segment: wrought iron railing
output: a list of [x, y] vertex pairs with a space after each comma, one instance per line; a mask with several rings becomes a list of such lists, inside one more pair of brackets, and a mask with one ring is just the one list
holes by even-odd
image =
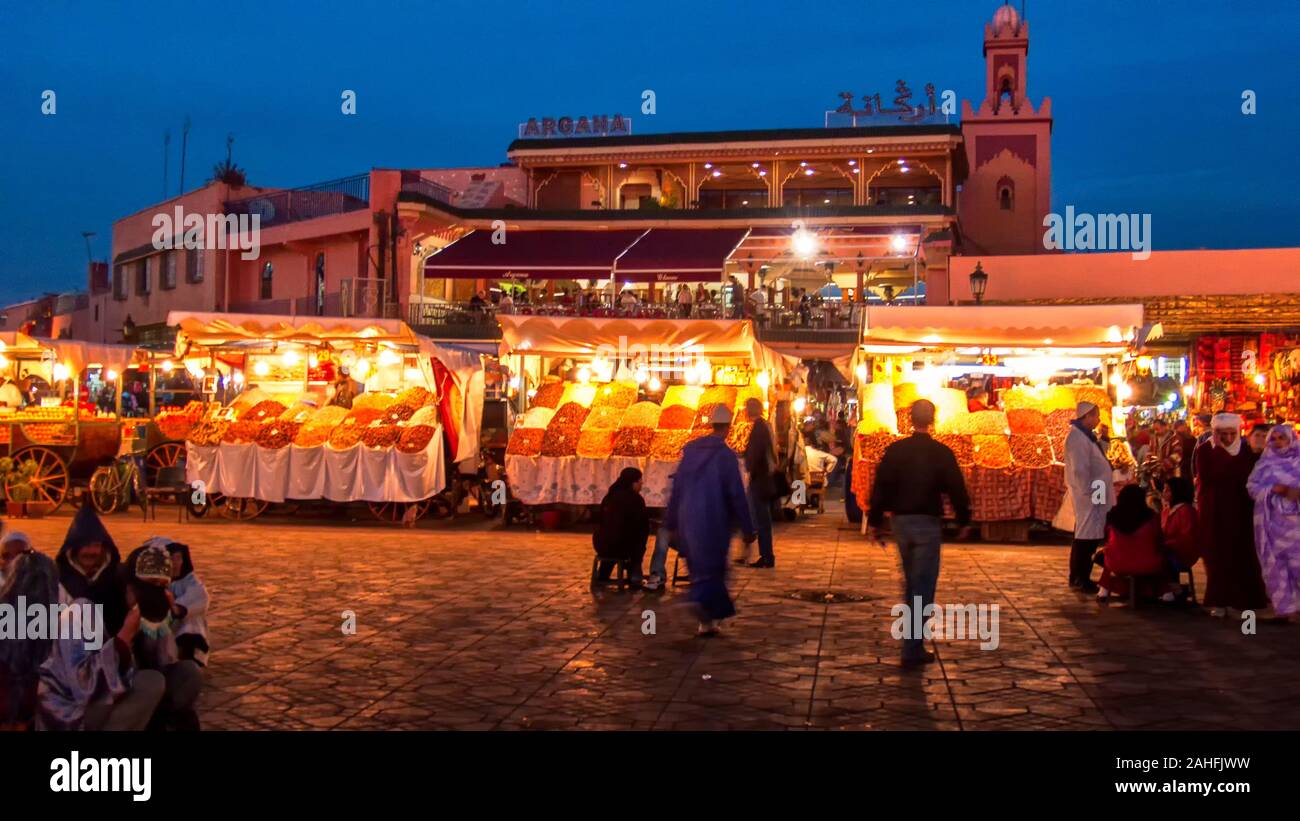
[[369, 208], [370, 178], [367, 173], [344, 178], [291, 189], [266, 193], [225, 203], [226, 214], [237, 214], [259, 215], [261, 228]]
[[401, 192], [418, 194], [436, 201], [451, 204], [453, 197], [452, 189], [438, 183], [419, 177], [417, 172], [402, 171], [401, 180]]

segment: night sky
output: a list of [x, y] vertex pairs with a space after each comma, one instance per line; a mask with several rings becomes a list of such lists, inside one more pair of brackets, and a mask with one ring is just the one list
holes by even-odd
[[[927, 81], [978, 104], [983, 95], [982, 28], [999, 4], [993, 0], [915, 0], [911, 2], [645, 2], [345, 3], [320, 0], [310, 3], [128, 4], [4, 3], [0, 22], [0, 304], [46, 291], [85, 288], [84, 230], [93, 230], [95, 258], [108, 257], [112, 220], [162, 200], [162, 135], [172, 130], [169, 197], [177, 193], [181, 125], [187, 113], [192, 119], [185, 184], [196, 188], [224, 156], [226, 134], [235, 134], [234, 157], [254, 185], [297, 186], [385, 167], [443, 167], [498, 164], [519, 123], [530, 117], [607, 113], [634, 114], [634, 132], [819, 126], [842, 89], [892, 100], [894, 80], [906, 78], [918, 99]], [[1300, 187], [1300, 93], [1296, 78], [1300, 3], [1179, 0], [1091, 0], [1085, 3], [1030, 0], [1030, 100], [1053, 99], [1053, 210], [1152, 213], [1156, 249], [1300, 245], [1295, 199]], [[642, 89], [657, 92], [657, 116], [639, 116]], [[357, 116], [339, 113], [344, 88], [358, 92]], [[1258, 114], [1241, 114], [1242, 90], [1258, 93]], [[44, 89], [57, 92], [57, 115], [40, 114]]]

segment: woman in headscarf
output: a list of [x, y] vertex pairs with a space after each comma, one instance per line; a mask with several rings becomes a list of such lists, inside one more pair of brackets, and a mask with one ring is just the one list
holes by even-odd
[[600, 506], [600, 520], [593, 538], [593, 545], [598, 556], [611, 560], [601, 562], [598, 571], [598, 579], [608, 579], [615, 564], [614, 559], [628, 560], [630, 581], [635, 585], [640, 585], [642, 577], [642, 563], [649, 534], [649, 518], [644, 500], [641, 495], [642, 473], [638, 468], [624, 468], [603, 499]]
[[[52, 641], [49, 637], [20, 639], [7, 637], [0, 644], [0, 731], [29, 729], [35, 717], [40, 667], [49, 655]], [[20, 607], [47, 607], [58, 603], [58, 573], [54, 562], [45, 555], [34, 552], [27, 535], [11, 531], [3, 538], [4, 574], [0, 587], [0, 606], [17, 614]]]
[[180, 622], [176, 634], [180, 658], [192, 660], [205, 667], [209, 650], [207, 627], [207, 613], [210, 599], [206, 587], [194, 569], [188, 545], [167, 539], [166, 549], [170, 557], [172, 570], [170, 590], [173, 600], [173, 610]]
[[1145, 491], [1138, 485], [1128, 485], [1120, 492], [1116, 505], [1107, 515], [1106, 523], [1107, 541], [1104, 550], [1104, 570], [1100, 583], [1099, 599], [1104, 599], [1111, 595], [1126, 596], [1129, 592], [1128, 576], [1154, 580], [1143, 584], [1146, 593], [1162, 593], [1169, 567], [1165, 559], [1159, 519], [1147, 503]]
[[105, 627], [109, 635], [117, 632], [126, 617], [126, 593], [121, 571], [120, 552], [91, 505], [84, 505], [76, 514], [56, 559], [59, 569], [60, 583], [70, 600], [85, 599], [103, 608]]
[[1269, 433], [1265, 449], [1247, 481], [1248, 490], [1255, 503], [1254, 512], [1255, 543], [1267, 592], [1277, 615], [1294, 619], [1300, 611], [1300, 442], [1292, 425], [1276, 425]]
[[1194, 458], [1197, 488], [1197, 504], [1207, 580], [1203, 603], [1214, 617], [1223, 617], [1230, 611], [1263, 610], [1269, 605], [1254, 544], [1253, 522], [1253, 501], [1245, 486], [1258, 458], [1243, 442], [1240, 435], [1242, 421], [1236, 414], [1220, 413], [1211, 419], [1212, 436], [1197, 448]]
[[1194, 486], [1189, 479], [1182, 477], [1172, 477], [1167, 482], [1162, 494], [1164, 503], [1161, 514], [1161, 531], [1166, 552], [1174, 566], [1174, 571], [1190, 571], [1200, 558], [1199, 519], [1194, 504]]

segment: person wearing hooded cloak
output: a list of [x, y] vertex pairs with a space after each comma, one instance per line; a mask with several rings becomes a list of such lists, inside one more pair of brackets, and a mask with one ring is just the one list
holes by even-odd
[[1259, 456], [1245, 446], [1240, 436], [1241, 420], [1235, 413], [1216, 414], [1211, 423], [1213, 433], [1210, 439], [1198, 446], [1194, 459], [1197, 487], [1197, 501], [1207, 582], [1203, 603], [1216, 616], [1225, 616], [1228, 608], [1239, 611], [1268, 608], [1269, 603], [1254, 542], [1253, 521], [1253, 502], [1246, 485]]
[[1267, 593], [1277, 615], [1294, 619], [1300, 612], [1300, 441], [1292, 425], [1277, 425], [1270, 430], [1265, 448], [1247, 481], [1247, 488], [1254, 501], [1254, 520], [1255, 544]]

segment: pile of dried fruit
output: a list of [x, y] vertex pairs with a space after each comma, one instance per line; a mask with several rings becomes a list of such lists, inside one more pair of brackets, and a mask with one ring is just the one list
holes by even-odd
[[637, 396], [637, 388], [635, 384], [623, 382], [613, 382], [598, 389], [591, 405], [593, 409], [610, 407], [624, 410], [636, 402]]
[[361, 439], [362, 431], [384, 415], [384, 410], [373, 408], [358, 408], [354, 407], [340, 423], [332, 431], [328, 440], [330, 446], [335, 449], [345, 449], [355, 446]]
[[935, 440], [943, 444], [953, 451], [956, 460], [960, 466], [969, 466], [974, 464], [974, 448], [971, 436], [960, 434], [940, 434], [935, 436]]
[[517, 428], [510, 437], [506, 454], [532, 457], [539, 455], [543, 439], [545, 435], [545, 430], [536, 428]]
[[686, 430], [693, 427], [696, 414], [695, 409], [682, 405], [671, 405], [665, 407], [659, 417], [658, 426], [659, 430]]
[[242, 422], [246, 421], [260, 423], [278, 417], [288, 409], [283, 404], [275, 400], [268, 399], [259, 402], [238, 416], [238, 421]]
[[241, 419], [230, 424], [222, 438], [222, 442], [230, 444], [243, 444], [255, 441], [264, 422], [258, 421]]
[[371, 425], [363, 429], [361, 433], [361, 443], [367, 447], [377, 449], [390, 448], [396, 444], [402, 432], [402, 428], [394, 424], [380, 424]]
[[1075, 415], [1075, 411], [1071, 409], [1057, 409], [1046, 415], [1045, 426], [1046, 433], [1054, 439], [1058, 437], [1063, 440], [1068, 433]]
[[579, 457], [603, 459], [607, 458], [612, 454], [614, 438], [616, 434], [615, 428], [584, 428], [580, 434], [576, 452]]
[[726, 440], [729, 447], [739, 454], [743, 454], [748, 445], [754, 424], [747, 419], [737, 416], [730, 429]]
[[654, 437], [655, 430], [648, 426], [641, 426], [629, 427], [625, 425], [616, 432], [612, 448], [612, 454], [616, 456], [642, 457], [647, 456]]
[[257, 436], [256, 443], [263, 448], [275, 449], [284, 448], [292, 442], [300, 431], [303, 423], [294, 421], [283, 421], [278, 419], [263, 426]]
[[896, 410], [897, 424], [898, 432], [903, 435], [909, 435], [913, 433], [913, 428], [910, 415], [910, 406], [907, 408]]
[[424, 451], [428, 445], [437, 429], [431, 425], [417, 424], [406, 427], [402, 432], [397, 444], [397, 450], [406, 453], [416, 453]]
[[396, 404], [400, 404], [409, 406], [413, 409], [417, 409], [433, 401], [434, 397], [432, 393], [424, 387], [418, 386], [412, 386], [398, 393], [396, 397]]
[[352, 407], [353, 410], [386, 410], [398, 401], [395, 397], [389, 394], [378, 392], [364, 392], [359, 395], [353, 400]]
[[188, 439], [191, 443], [201, 446], [215, 446], [221, 442], [230, 424], [227, 420], [217, 419], [199, 423], [191, 429]]
[[[693, 429], [711, 430], [712, 426], [711, 418], [714, 411], [721, 403], [702, 403], [696, 412], [692, 425]], [[729, 410], [731, 406], [727, 406]]]
[[967, 435], [976, 435], [1005, 436], [1009, 432], [1007, 416], [1004, 412], [986, 410], [966, 414], [957, 418], [954, 423], [956, 429], [954, 432]]
[[1017, 434], [1013, 433], [1010, 437], [1010, 448], [1014, 464], [1021, 467], [1030, 468], [1039, 468], [1046, 467], [1052, 463], [1052, 452], [1049, 438], [1044, 434]]
[[558, 457], [576, 455], [576, 449], [583, 422], [585, 422], [589, 412], [588, 408], [576, 402], [570, 402], [561, 406], [556, 412], [547, 427], [541, 450], [541, 456]]
[[1007, 468], [1012, 466], [1012, 453], [1010, 448], [1009, 439], [1006, 435], [995, 435], [981, 434], [972, 436], [974, 447], [974, 465], [989, 468]]
[[617, 428], [624, 414], [624, 408], [609, 406], [593, 407], [583, 424], [583, 430], [595, 429], [608, 430], [613, 430]]
[[532, 407], [537, 407], [555, 409], [564, 393], [565, 385], [561, 382], [549, 382], [540, 386], [531, 400]]
[[889, 433], [882, 432], [863, 435], [858, 435], [858, 453], [861, 460], [874, 464], [878, 463], [883, 456], [885, 449], [899, 437]]
[[666, 408], [673, 405], [682, 405], [695, 410], [699, 404], [704, 389], [698, 386], [680, 385], [673, 385], [668, 388], [663, 399], [663, 406]]
[[653, 459], [668, 461], [679, 460], [682, 456], [682, 450], [687, 441], [688, 431], [684, 430], [676, 430], [660, 429], [654, 432], [648, 455]]
[[384, 411], [383, 420], [385, 424], [395, 424], [409, 420], [413, 416], [417, 409], [416, 407], [399, 402], [394, 404]]
[[643, 427], [653, 429], [657, 427], [661, 412], [660, 406], [652, 402], [645, 401], [636, 403], [628, 409], [620, 423], [623, 428], [636, 427]]
[[1041, 434], [1046, 432], [1046, 422], [1044, 414], [1040, 410], [1033, 408], [1014, 408], [1006, 411], [1007, 422], [1012, 434]]
[[411, 417], [408, 421], [409, 425], [425, 425], [437, 427], [440, 423], [439, 414], [439, 409], [437, 405], [427, 405], [418, 409]]
[[736, 386], [721, 385], [707, 387], [702, 393], [699, 400], [699, 406], [718, 404], [724, 405], [730, 409], [735, 407], [738, 393]]
[[534, 429], [544, 429], [548, 426], [556, 411], [552, 408], [546, 407], [534, 407], [527, 411], [518, 427]]

